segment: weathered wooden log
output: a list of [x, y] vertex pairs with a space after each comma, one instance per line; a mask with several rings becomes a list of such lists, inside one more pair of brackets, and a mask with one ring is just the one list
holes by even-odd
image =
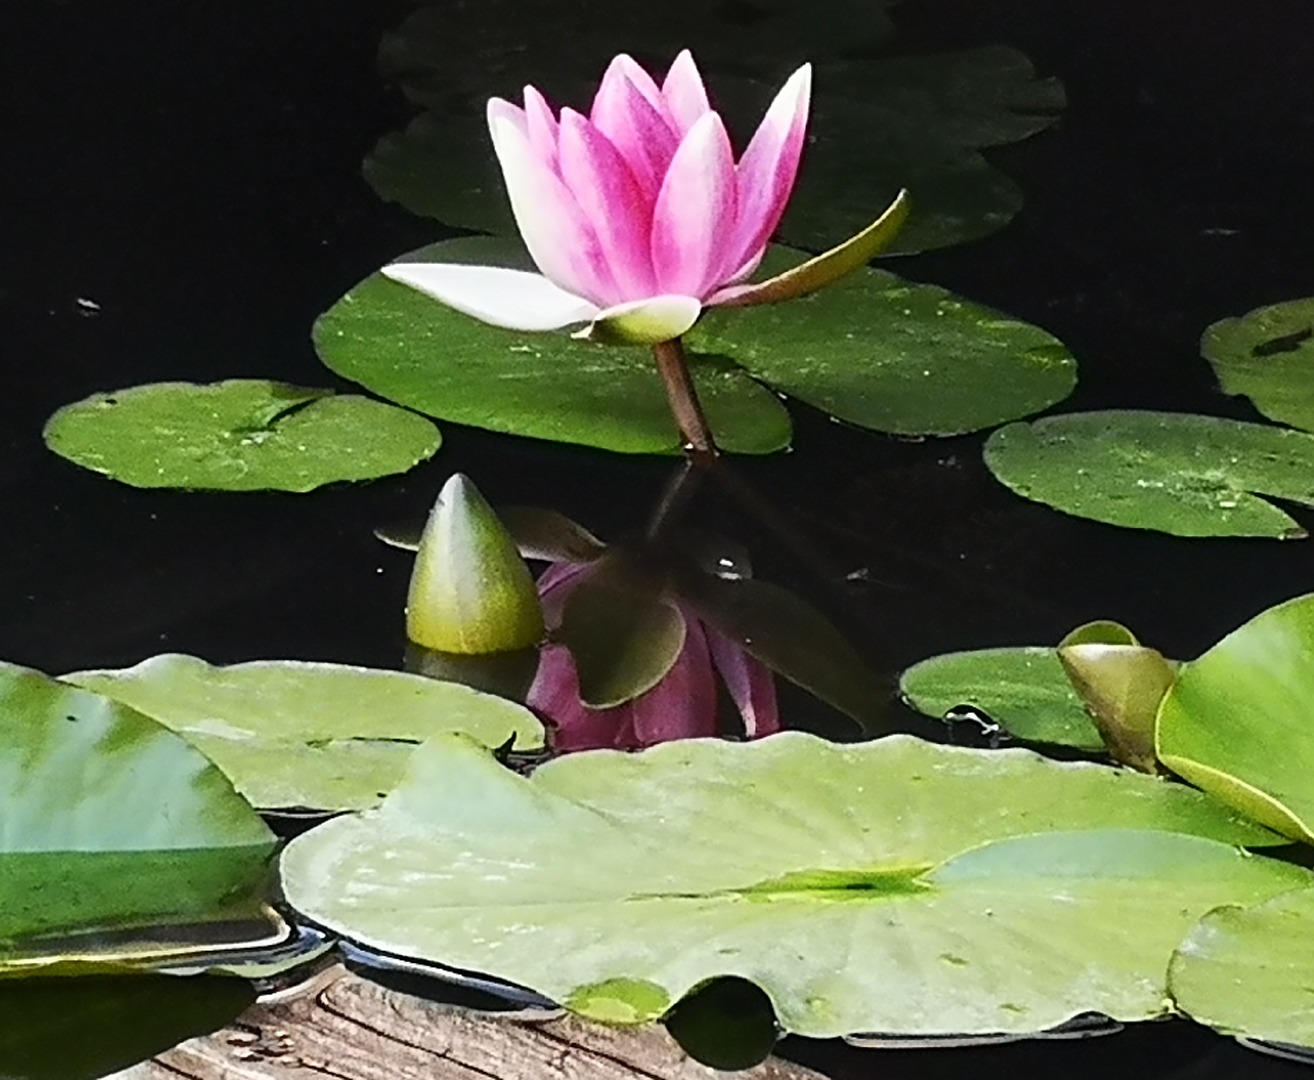
[[119, 1080], [409, 1080], [704, 1080], [732, 1076], [748, 1080], [824, 1080], [817, 1073], [775, 1057], [745, 1072], [723, 1073], [691, 1060], [659, 1024], [640, 1028], [616, 1028], [588, 1023], [572, 1017], [533, 1022], [478, 1015], [396, 992], [338, 969], [336, 975], [316, 993], [284, 1003], [257, 1005], [227, 1027], [211, 1035], [190, 1040], [152, 1060], [119, 1073]]

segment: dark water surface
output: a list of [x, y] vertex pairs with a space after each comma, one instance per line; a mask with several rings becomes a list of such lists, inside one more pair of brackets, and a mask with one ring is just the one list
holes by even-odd
[[[469, 472], [494, 503], [551, 503], [609, 539], [639, 527], [671, 466], [443, 426], [447, 444], [434, 461], [402, 478], [301, 496], [150, 493], [125, 488], [51, 456], [40, 443], [40, 424], [55, 407], [93, 392], [156, 380], [265, 376], [333, 386], [308, 345], [311, 320], [370, 270], [437, 235], [433, 225], [379, 201], [359, 177], [360, 157], [411, 111], [374, 73], [377, 40], [410, 6], [376, 0], [9, 0], [0, 16], [6, 166], [0, 170], [0, 341], [5, 373], [0, 402], [0, 657], [53, 672], [133, 663], [158, 651], [186, 651], [219, 663], [261, 657], [319, 658], [385, 666], [398, 662], [408, 558], [371, 538], [376, 523], [423, 512], [450, 471]], [[982, 243], [895, 262], [898, 273], [946, 286], [1046, 327], [1069, 343], [1081, 362], [1081, 387], [1061, 410], [1135, 406], [1256, 418], [1248, 406], [1219, 396], [1196, 345], [1208, 322], [1314, 290], [1314, 43], [1307, 0], [1191, 4], [1163, 0], [908, 0], [896, 10], [900, 52], [1006, 42], [1067, 83], [1071, 105], [1057, 129], [990, 156], [1023, 186], [1029, 205], [1008, 230]], [[980, 462], [981, 436], [914, 444], [845, 428], [799, 406], [794, 453], [736, 465], [817, 551], [810, 566], [733, 505], [703, 495], [694, 517], [750, 546], [758, 574], [809, 592], [884, 672], [944, 649], [1054, 641], [1079, 621], [1115, 617], [1170, 655], [1191, 657], [1260, 609], [1314, 587], [1314, 542], [1187, 541], [1082, 522], [1018, 499], [990, 479]], [[1092, 1042], [933, 1052], [858, 1052], [794, 1043], [787, 1048], [836, 1076], [991, 1076], [1022, 1067], [1056, 1068], [1071, 1076], [1201, 1077], [1298, 1075], [1197, 1027], [1168, 1023]], [[796, 720], [824, 727], [822, 708], [788, 694]]]

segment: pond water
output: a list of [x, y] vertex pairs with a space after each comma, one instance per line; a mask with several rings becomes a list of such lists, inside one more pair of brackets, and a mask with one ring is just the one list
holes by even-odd
[[[404, 645], [401, 612], [411, 559], [373, 539], [375, 525], [421, 517], [451, 471], [468, 472], [494, 504], [550, 504], [607, 538], [640, 529], [672, 465], [443, 425], [445, 445], [434, 460], [399, 478], [303, 495], [140, 492], [78, 469], [43, 448], [40, 425], [56, 407], [96, 391], [158, 380], [261, 376], [329, 386], [308, 340], [311, 321], [370, 270], [440, 235], [434, 224], [379, 200], [359, 176], [362, 155], [413, 111], [373, 68], [379, 38], [411, 5], [377, 0], [197, 3], [29, 0], [0, 14], [0, 50], [9, 78], [7, 168], [1, 171], [0, 309], [7, 375], [0, 401], [0, 658], [52, 672], [130, 665], [156, 652], [189, 652], [218, 663], [279, 656], [395, 667]], [[895, 9], [900, 53], [1011, 44], [1066, 84], [1070, 104], [1056, 128], [988, 155], [1022, 187], [1027, 206], [1009, 227], [987, 240], [894, 261], [899, 274], [942, 285], [1048, 329], [1080, 358], [1080, 386], [1062, 411], [1133, 406], [1256, 419], [1248, 403], [1219, 395], [1197, 349], [1200, 332], [1213, 320], [1307, 293], [1314, 278], [1314, 111], [1308, 84], [1314, 57], [1304, 0], [1269, 0], [1258, 17], [1227, 3], [1151, 4], [1129, 0], [905, 0]], [[1255, 613], [1314, 585], [1309, 542], [1177, 539], [1081, 521], [1014, 497], [981, 464], [981, 435], [918, 442], [871, 435], [797, 405], [792, 453], [734, 463], [806, 553], [708, 485], [687, 514], [748, 548], [757, 574], [811, 596], [881, 673], [951, 649], [1054, 641], [1089, 618], [1117, 618], [1170, 656], [1194, 656]], [[1167, 1022], [1095, 1041], [925, 1052], [865, 1051], [790, 1040], [782, 1050], [835, 1076], [989, 1076], [1013, 1068], [1058, 1068], [1073, 1076], [1280, 1076], [1289, 1071], [1197, 1026]], [[800, 692], [782, 692], [786, 724], [840, 733], [843, 724]], [[890, 725], [922, 732], [932, 726], [890, 702]]]

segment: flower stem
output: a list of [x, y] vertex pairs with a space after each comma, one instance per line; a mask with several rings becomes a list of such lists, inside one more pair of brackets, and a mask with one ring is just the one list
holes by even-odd
[[687, 360], [681, 340], [675, 338], [653, 345], [654, 356], [666, 389], [669, 403], [687, 452], [696, 457], [708, 458], [717, 456], [719, 452], [699, 400], [689, 372]]

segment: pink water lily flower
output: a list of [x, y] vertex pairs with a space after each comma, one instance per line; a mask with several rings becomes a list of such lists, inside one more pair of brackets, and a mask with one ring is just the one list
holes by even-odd
[[[675, 602], [685, 621], [685, 642], [673, 666], [655, 686], [629, 701], [613, 707], [594, 709], [583, 704], [574, 658], [563, 644], [546, 645], [526, 702], [553, 723], [552, 747], [561, 752], [599, 748], [636, 749], [675, 739], [715, 736], [720, 733], [718, 721], [718, 675], [736, 706], [746, 737], [756, 738], [781, 730], [772, 671], [745, 651], [744, 647]], [[564, 605], [573, 587], [588, 575], [594, 564], [556, 562], [543, 573], [537, 584], [548, 628], [559, 626]]]
[[[622, 342], [653, 344], [677, 338], [692, 326], [705, 306], [768, 302], [809, 291], [870, 259], [872, 251], [847, 249], [860, 238], [871, 239], [872, 228], [824, 256], [760, 286], [741, 285], [759, 264], [792, 191], [804, 143], [811, 91], [811, 67], [804, 64], [784, 83], [737, 163], [722, 118], [713, 110], [690, 52], [680, 52], [660, 85], [629, 56], [620, 54], [609, 65], [587, 116], [568, 107], [556, 114], [536, 88], [525, 87], [523, 108], [496, 97], [487, 106], [490, 131], [521, 237], [541, 274], [498, 267], [404, 262], [383, 268], [386, 275], [487, 323], [517, 330], [544, 331], [586, 322], [584, 335]], [[902, 199], [881, 217], [880, 239], [892, 234], [902, 219]]]

